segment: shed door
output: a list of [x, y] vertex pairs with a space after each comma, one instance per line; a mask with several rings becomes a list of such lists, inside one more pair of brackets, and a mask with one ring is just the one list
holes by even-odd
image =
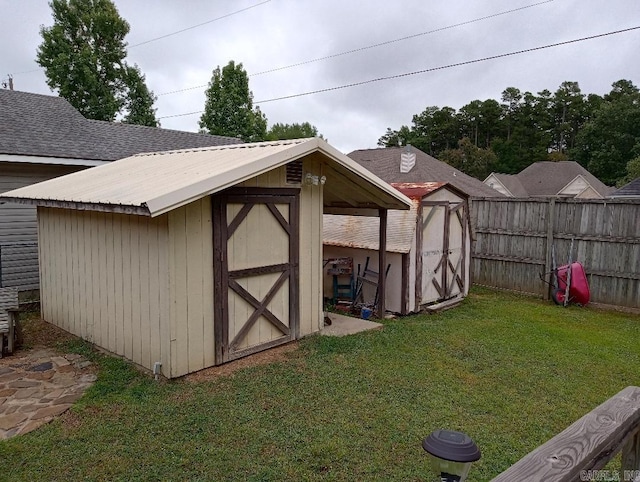
[[465, 251], [466, 241], [466, 215], [464, 202], [452, 204], [445, 202], [423, 202], [422, 227], [422, 304], [446, 300], [457, 296], [464, 292], [466, 255]]
[[298, 337], [298, 314], [299, 200], [299, 191], [294, 189], [237, 188], [213, 197], [215, 219], [214, 230], [215, 264], [215, 341], [216, 363], [219, 364], [279, 345]]

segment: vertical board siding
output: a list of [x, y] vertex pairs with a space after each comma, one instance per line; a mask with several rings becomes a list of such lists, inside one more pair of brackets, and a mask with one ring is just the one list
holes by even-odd
[[214, 319], [213, 258], [211, 199], [207, 197], [170, 212], [169, 216], [169, 262], [170, 296], [171, 376], [176, 377], [214, 365], [214, 335], [213, 331]]
[[[570, 247], [573, 239], [573, 259], [583, 263], [588, 278], [593, 302], [640, 309], [640, 200], [574, 200], [556, 199], [553, 204], [544, 199], [475, 199], [472, 206], [476, 237], [472, 264], [474, 283], [547, 296], [549, 289], [538, 277], [547, 269], [547, 258], [552, 248], [546, 237], [551, 233], [558, 265], [566, 264], [569, 260]], [[554, 207], [550, 219], [550, 206]]]
[[154, 361], [162, 361], [164, 370], [168, 369], [169, 329], [167, 313], [169, 309], [168, 269], [163, 269], [168, 263], [167, 216], [152, 219], [136, 216], [47, 208], [40, 207], [38, 211], [42, 314], [46, 320], [70, 332], [117, 354], [128, 358], [145, 368], [152, 369]]
[[[322, 228], [323, 200], [322, 185], [315, 186], [290, 184], [286, 184], [286, 170], [284, 166], [244, 182], [240, 186], [273, 188], [282, 187], [290, 188], [300, 186], [300, 225], [299, 288], [299, 297], [300, 315], [299, 319], [300, 337], [319, 331], [323, 327], [322, 252]], [[311, 155], [303, 158], [303, 171], [323, 175], [323, 163], [321, 156]]]

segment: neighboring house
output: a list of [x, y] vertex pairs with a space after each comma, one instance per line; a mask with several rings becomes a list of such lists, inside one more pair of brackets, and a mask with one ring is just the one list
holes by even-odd
[[99, 346], [168, 377], [176, 377], [279, 345], [321, 330], [324, 325], [322, 292], [323, 270], [322, 225], [323, 213], [356, 214], [381, 217], [379, 238], [384, 239], [388, 209], [409, 210], [412, 201], [324, 141], [315, 138], [141, 154], [0, 195], [0, 200], [38, 205], [42, 318]]
[[630, 182], [618, 189], [611, 193], [609, 197], [619, 199], [640, 199], [640, 178], [636, 178], [636, 179]]
[[529, 197], [527, 192], [520, 182], [517, 175], [513, 174], [505, 174], [491, 173], [484, 181], [484, 183], [502, 194], [509, 197]]
[[427, 154], [412, 146], [403, 147], [357, 150], [347, 155], [388, 183], [408, 183], [445, 182], [472, 197], [502, 197], [502, 195], [480, 181]]
[[[126, 124], [91, 120], [86, 119], [63, 98], [8, 90], [0, 90], [0, 193], [109, 162], [138, 153], [145, 152], [240, 143], [239, 139]], [[3, 204], [0, 208], [0, 286], [17, 286], [21, 289], [36, 289], [38, 285], [36, 214], [34, 206]]]
[[600, 199], [608, 196], [613, 188], [608, 187], [579, 164], [573, 161], [540, 161], [532, 164], [517, 174], [508, 174], [492, 173], [484, 180], [484, 184], [509, 197], [523, 198], [528, 197], [554, 197], [588, 199]]

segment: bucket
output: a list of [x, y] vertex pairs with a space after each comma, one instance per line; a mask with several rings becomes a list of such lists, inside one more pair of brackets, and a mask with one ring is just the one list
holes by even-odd
[[368, 320], [371, 316], [372, 314], [372, 310], [368, 308], [362, 308], [361, 311], [361, 318], [365, 320]]

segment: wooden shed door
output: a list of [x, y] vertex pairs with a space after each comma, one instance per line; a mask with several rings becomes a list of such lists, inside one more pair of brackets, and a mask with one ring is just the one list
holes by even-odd
[[214, 216], [215, 284], [215, 343], [216, 363], [219, 364], [285, 343], [298, 337], [298, 324], [299, 201], [299, 191], [294, 189], [237, 188], [213, 197]]
[[423, 202], [422, 231], [422, 304], [438, 301], [442, 301], [455, 297], [464, 292], [466, 255], [466, 215], [464, 202], [452, 204], [444, 202]]

